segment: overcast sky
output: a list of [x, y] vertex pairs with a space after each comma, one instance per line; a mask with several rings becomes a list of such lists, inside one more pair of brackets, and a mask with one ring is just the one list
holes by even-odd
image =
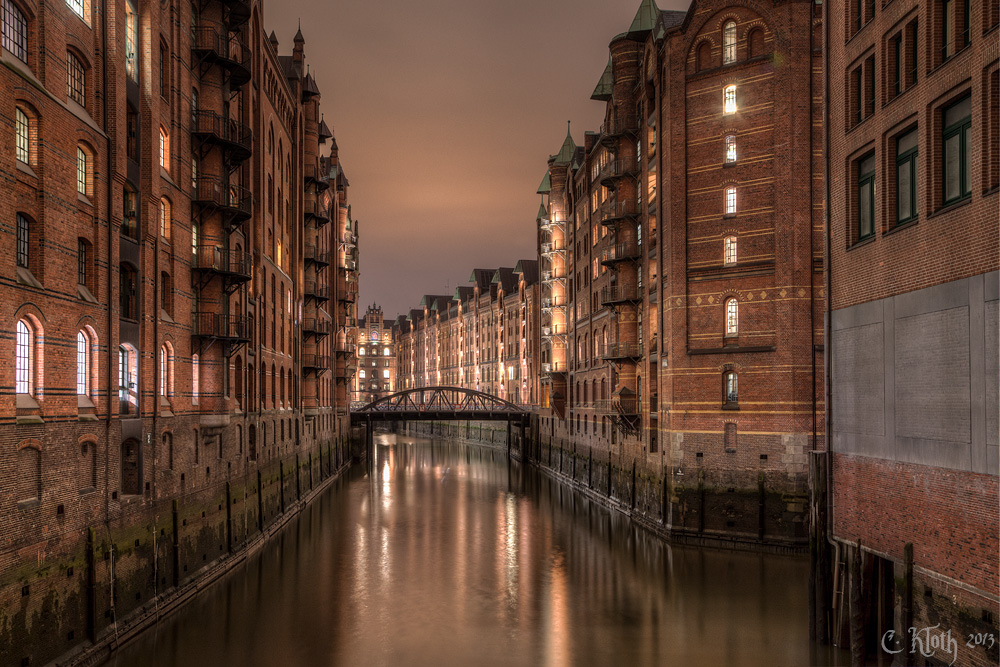
[[[423, 294], [450, 292], [467, 281], [473, 268], [513, 267], [518, 259], [535, 257], [535, 218], [540, 200], [536, 192], [550, 154], [558, 152], [570, 120], [574, 139], [581, 144], [584, 131], [599, 128], [605, 104], [588, 99], [607, 64], [609, 39], [628, 28], [640, 0], [424, 0], [405, 2], [358, 0], [323, 2], [316, 0], [265, 0], [265, 30], [276, 32], [281, 54], [289, 54], [300, 17], [307, 60], [320, 88], [325, 119], [335, 133], [343, 166], [350, 182], [349, 199], [359, 224], [360, 276], [359, 316], [372, 301], [381, 305], [387, 319], [415, 307]], [[659, 0], [660, 9], [687, 8], [677, 0]]]

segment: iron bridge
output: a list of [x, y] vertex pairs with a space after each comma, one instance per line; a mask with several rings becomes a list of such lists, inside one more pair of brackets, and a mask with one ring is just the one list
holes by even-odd
[[351, 425], [361, 425], [379, 421], [407, 421], [428, 420], [451, 421], [505, 421], [525, 427], [529, 424], [530, 413], [518, 405], [483, 392], [459, 387], [438, 386], [409, 389], [376, 400], [350, 413]]

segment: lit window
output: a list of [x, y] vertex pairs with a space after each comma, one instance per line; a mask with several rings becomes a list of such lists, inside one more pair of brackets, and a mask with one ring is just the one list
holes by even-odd
[[11, 0], [2, 0], [2, 46], [22, 62], [26, 62], [28, 30], [27, 19], [18, 6]]
[[724, 374], [724, 401], [728, 404], [738, 404], [738, 384], [737, 373], [733, 371], [729, 371]]
[[390, 356], [390, 349], [389, 347], [385, 347], [383, 351], [384, 356]]
[[366, 371], [364, 370], [359, 370], [359, 379], [365, 379], [366, 377]]
[[16, 327], [16, 394], [31, 394], [32, 362], [31, 354], [32, 332], [24, 320], [18, 320]]
[[727, 163], [734, 162], [737, 160], [737, 155], [736, 140], [734, 135], [729, 135], [725, 137], [725, 159]]
[[728, 64], [736, 61], [737, 57], [737, 46], [736, 25], [736, 21], [729, 21], [724, 25], [723, 32], [723, 63]]
[[27, 164], [29, 161], [29, 123], [27, 115], [19, 108], [16, 108], [16, 117], [15, 121], [16, 133], [16, 160]]
[[192, 404], [198, 405], [199, 400], [200, 384], [199, 373], [200, 375], [199, 360], [199, 355], [195, 353], [192, 357]]
[[729, 114], [736, 113], [737, 109], [736, 94], [736, 85], [729, 85], [724, 88], [724, 113]]
[[859, 161], [858, 174], [857, 196], [858, 202], [858, 218], [857, 237], [859, 241], [874, 236], [875, 200], [874, 194], [875, 180], [875, 155], [873, 153]]
[[726, 336], [732, 336], [737, 335], [738, 331], [738, 301], [734, 298], [730, 298], [725, 302], [726, 310]]
[[77, 157], [77, 185], [78, 193], [85, 195], [87, 194], [87, 181], [88, 171], [87, 156], [83, 149], [78, 146]]
[[30, 248], [30, 223], [28, 218], [18, 212], [16, 219], [17, 226], [16, 233], [16, 256], [17, 266], [29, 268]]
[[383, 370], [383, 377], [384, 379], [388, 379], [390, 375], [390, 374], [389, 370]]
[[159, 163], [162, 168], [169, 169], [169, 137], [165, 129], [161, 126], [159, 133]]
[[168, 365], [167, 360], [167, 350], [165, 346], [161, 346], [160, 350], [159, 387], [160, 387], [159, 392], [161, 396], [165, 397], [167, 394], [167, 389], [168, 385], [167, 376]]
[[161, 236], [168, 240], [170, 239], [171, 233], [171, 210], [169, 202], [165, 198], [161, 198], [159, 206], [160, 232]]
[[737, 210], [737, 192], [735, 187], [731, 186], [726, 188], [725, 195], [725, 214], [730, 215], [735, 214]]
[[971, 96], [966, 97], [945, 109], [943, 115], [943, 181], [944, 203], [950, 203], [971, 195]]
[[138, 37], [137, 28], [137, 16], [135, 10], [130, 1], [126, 0], [125, 10], [126, 14], [125, 39], [126, 71], [129, 77], [134, 81], [138, 81], [138, 66], [136, 53]]
[[729, 236], [724, 239], [724, 263], [727, 265], [733, 265], [737, 263], [737, 236]]
[[897, 178], [896, 219], [897, 224], [907, 222], [917, 217], [917, 161], [918, 143], [917, 130], [913, 129], [897, 139], [896, 144], [897, 148], [896, 171]]
[[366, 352], [365, 353], [366, 348], [362, 346], [358, 348], [358, 353], [360, 356], [364, 356]]
[[85, 11], [84, 4], [83, 0], [67, 0], [67, 4], [72, 10], [75, 13], [80, 17], [85, 19]]
[[82, 63], [72, 52], [67, 52], [67, 92], [68, 98], [76, 102], [82, 106], [85, 104], [85, 71]]
[[87, 338], [83, 331], [79, 331], [77, 337], [77, 369], [76, 373], [77, 395], [88, 395], [89, 355], [89, 346]]

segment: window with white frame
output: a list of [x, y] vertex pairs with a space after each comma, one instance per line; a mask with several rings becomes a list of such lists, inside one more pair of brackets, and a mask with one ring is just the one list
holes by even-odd
[[2, 0], [2, 11], [0, 15], [2, 19], [2, 46], [22, 62], [26, 62], [28, 34], [28, 24], [25, 15], [17, 5], [11, 0]]
[[724, 402], [730, 405], [734, 405], [738, 404], [738, 382], [737, 373], [734, 371], [728, 371], [723, 375], [724, 383]]
[[85, 11], [84, 0], [67, 0], [68, 5], [74, 13], [75, 13], [81, 18], [86, 20]]
[[730, 298], [725, 302], [726, 318], [726, 325], [725, 330], [726, 336], [734, 336], [738, 334], [738, 301], [734, 298]]
[[724, 263], [727, 265], [735, 265], [737, 262], [737, 250], [738, 248], [736, 236], [727, 236], [724, 240]]
[[16, 108], [15, 119], [16, 140], [15, 149], [16, 160], [26, 164], [29, 163], [29, 122], [27, 114], [21, 108]]
[[734, 63], [737, 59], [737, 28], [735, 20], [726, 22], [723, 28], [723, 64]]
[[34, 335], [31, 327], [23, 320], [18, 320], [16, 327], [16, 375], [15, 380], [16, 386], [15, 391], [19, 394], [33, 394], [33, 362], [32, 347]]
[[86, 195], [88, 191], [88, 157], [85, 151], [80, 147], [78, 147], [77, 154], [77, 189], [80, 194]]
[[85, 395], [89, 394], [89, 363], [90, 357], [89, 342], [85, 333], [81, 329], [77, 336], [77, 354], [76, 373], [77, 395]]
[[725, 211], [726, 215], [734, 215], [737, 211], [737, 190], [735, 186], [728, 186], [725, 191]]
[[67, 94], [69, 99], [81, 105], [85, 105], [85, 70], [83, 64], [78, 57], [71, 52], [67, 52]]
[[737, 161], [737, 152], [736, 139], [734, 135], [727, 135], [725, 138], [725, 162], [730, 163]]
[[159, 163], [162, 168], [169, 171], [169, 136], [166, 130], [162, 127], [160, 127], [159, 134]]
[[724, 114], [732, 114], [738, 111], [736, 96], [736, 85], [727, 85], [724, 89]]
[[30, 221], [28, 217], [20, 213], [16, 214], [16, 260], [17, 266], [29, 268], [30, 254]]

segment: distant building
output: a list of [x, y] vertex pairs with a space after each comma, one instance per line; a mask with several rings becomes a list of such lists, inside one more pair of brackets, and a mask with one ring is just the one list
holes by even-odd
[[386, 324], [380, 307], [374, 304], [367, 308], [365, 316], [358, 320], [358, 345], [357, 350], [358, 370], [354, 380], [354, 389], [352, 395], [352, 402], [371, 402], [396, 391], [396, 380], [397, 354], [394, 328], [391, 321]]

